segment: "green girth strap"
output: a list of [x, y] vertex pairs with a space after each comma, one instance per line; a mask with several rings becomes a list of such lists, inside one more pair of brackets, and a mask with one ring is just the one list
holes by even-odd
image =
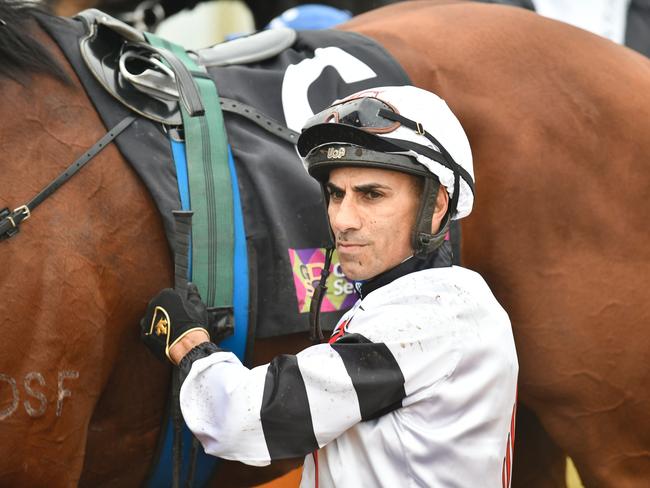
[[188, 56], [184, 48], [147, 32], [147, 40], [153, 46], [169, 50], [179, 58], [193, 74], [194, 83], [198, 86], [205, 112], [201, 115], [190, 116], [181, 102], [181, 107], [185, 140], [191, 207], [193, 212], [192, 227], [192, 280], [198, 287], [203, 299], [209, 307], [233, 307], [233, 280], [234, 236], [232, 185], [228, 161], [227, 142], [222, 113], [216, 87], [201, 68]]

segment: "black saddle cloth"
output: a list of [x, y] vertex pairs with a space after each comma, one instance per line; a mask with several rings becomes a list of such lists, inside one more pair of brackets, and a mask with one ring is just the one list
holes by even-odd
[[[305, 171], [293, 145], [272, 135], [246, 118], [226, 112], [224, 116], [228, 138], [234, 157], [241, 196], [248, 247], [252, 291], [251, 320], [258, 338], [308, 331], [308, 314], [300, 304], [314, 277], [311, 271], [313, 251], [327, 244], [328, 231], [319, 186]], [[316, 113], [336, 99], [373, 86], [410, 84], [410, 80], [398, 63], [377, 43], [358, 34], [333, 31], [301, 31], [294, 45], [273, 58], [251, 64], [208, 68], [209, 73], [215, 82], [221, 96], [241, 101], [282, 123], [286, 123], [282, 105], [282, 83], [287, 67], [313, 57], [317, 48], [336, 47], [367, 64], [378, 76], [347, 84], [333, 67], [325, 67], [309, 88], [307, 95], [311, 111]], [[168, 237], [173, 235], [172, 211], [181, 207], [169, 142], [161, 125], [140, 117], [128, 131], [117, 139], [119, 149], [132, 165], [152, 195], [161, 214]], [[106, 126], [111, 127], [128, 114], [128, 109], [118, 103], [97, 83], [81, 58], [78, 41], [86, 32], [80, 20], [43, 17], [39, 21], [61, 48], [75, 70]], [[330, 292], [335, 294], [321, 320], [324, 329], [331, 329], [344, 311], [354, 300], [352, 288], [342, 281]], [[302, 267], [295, 260], [304, 260]]]

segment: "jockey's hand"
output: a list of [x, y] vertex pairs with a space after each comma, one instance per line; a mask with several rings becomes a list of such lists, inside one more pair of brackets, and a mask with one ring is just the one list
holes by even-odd
[[140, 324], [142, 340], [155, 356], [163, 361], [168, 360], [175, 364], [170, 355], [170, 349], [191, 331], [203, 330], [209, 338], [208, 327], [208, 314], [206, 306], [202, 301], [198, 289], [194, 284], [189, 283], [185, 297], [175, 290], [168, 288], [161, 291], [149, 302], [145, 316], [141, 320]]

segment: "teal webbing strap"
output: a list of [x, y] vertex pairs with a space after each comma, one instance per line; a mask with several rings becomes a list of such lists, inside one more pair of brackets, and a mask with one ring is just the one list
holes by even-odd
[[198, 287], [204, 300], [209, 307], [233, 307], [233, 270], [234, 246], [233, 201], [230, 170], [228, 163], [227, 140], [217, 91], [213, 81], [203, 75], [203, 71], [187, 54], [184, 48], [147, 32], [146, 37], [151, 45], [169, 50], [181, 60], [189, 70], [198, 75], [192, 78], [198, 87], [205, 110], [204, 114], [191, 117], [181, 103], [189, 180], [191, 209], [194, 213], [192, 228], [192, 280]]

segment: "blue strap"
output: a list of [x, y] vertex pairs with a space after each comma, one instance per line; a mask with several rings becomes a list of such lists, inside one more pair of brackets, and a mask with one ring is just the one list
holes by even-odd
[[234, 308], [235, 330], [234, 335], [220, 342], [220, 346], [235, 353], [240, 360], [244, 362], [246, 350], [248, 331], [249, 284], [247, 250], [245, 229], [235, 166], [230, 146], [228, 146], [228, 161], [232, 177], [233, 212], [235, 245], [234, 252], [234, 293], [233, 300]]
[[[249, 286], [247, 251], [245, 229], [235, 166], [230, 147], [228, 147], [228, 161], [232, 178], [233, 211], [234, 225], [234, 293], [233, 300], [235, 324], [235, 334], [221, 342], [219, 346], [234, 352], [243, 363], [245, 356], [248, 332]], [[148, 488], [165, 488], [171, 486], [172, 474], [172, 458], [173, 426], [170, 418], [164, 431], [164, 441], [157, 463], [147, 484]], [[182, 209], [190, 210], [189, 189], [185, 156], [185, 143], [170, 138], [175, 163]], [[201, 487], [207, 484], [218, 462], [218, 458], [207, 455], [200, 449], [198, 455], [193, 487]], [[183, 463], [181, 471], [181, 479], [186, 481], [188, 474], [191, 443], [192, 436], [188, 428], [184, 425], [183, 434]], [[190, 264], [192, 258], [190, 249]]]
[[[185, 143], [170, 136], [171, 147], [176, 169], [177, 180], [182, 210], [190, 210], [191, 207], [189, 191], [189, 183], [187, 165], [185, 153]], [[191, 271], [191, 265], [189, 267]]]

